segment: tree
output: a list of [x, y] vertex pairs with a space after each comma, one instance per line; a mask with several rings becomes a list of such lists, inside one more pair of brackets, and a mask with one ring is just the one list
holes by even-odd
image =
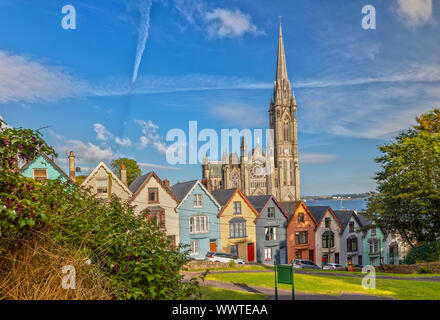
[[124, 158], [118, 158], [120, 159], [113, 160], [110, 165], [113, 172], [115, 172], [118, 176], [120, 179], [120, 170], [122, 165], [124, 165], [126, 169], [127, 173], [127, 184], [130, 185], [136, 178], [140, 176], [142, 172], [141, 171], [137, 164], [136, 160], [132, 159]]
[[380, 226], [392, 232], [396, 232], [413, 247], [420, 244], [435, 241], [440, 235], [440, 109], [435, 109], [416, 118], [417, 125], [410, 129], [399, 134], [391, 141], [379, 147], [383, 155], [375, 160], [383, 167], [376, 175], [378, 193], [369, 198], [367, 213], [368, 217], [373, 220]]

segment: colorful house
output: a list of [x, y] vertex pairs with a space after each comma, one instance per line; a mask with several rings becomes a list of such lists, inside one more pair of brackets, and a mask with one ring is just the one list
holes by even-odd
[[256, 231], [255, 223], [258, 213], [242, 192], [238, 189], [228, 189], [224, 190], [217, 190], [211, 193], [218, 203], [223, 207], [219, 215], [221, 252], [229, 253], [242, 259], [247, 262], [251, 262], [255, 261]]
[[180, 201], [177, 207], [179, 215], [179, 225], [180, 243], [189, 246], [190, 252], [190, 256], [196, 259], [204, 259], [208, 251], [217, 252], [220, 248], [220, 229], [218, 215], [221, 209], [221, 207], [214, 198], [198, 180], [188, 182], [178, 183], [170, 187], [173, 193]]
[[[109, 195], [114, 195], [123, 201], [127, 201], [131, 199], [132, 193], [127, 186], [125, 180], [124, 182], [119, 179], [118, 176], [111, 171], [104, 162], [100, 162], [96, 168], [90, 173], [80, 186], [85, 189], [87, 189], [98, 198], [105, 202], [109, 200]], [[125, 175], [122, 174], [121, 177]]]
[[339, 220], [333, 211], [329, 206], [309, 206], [308, 208], [317, 222], [315, 233], [315, 253], [316, 261], [318, 265], [333, 263], [340, 264], [340, 233], [343, 228]]
[[390, 235], [380, 228], [376, 226], [375, 222], [370, 221], [363, 216], [362, 215], [358, 215], [362, 224], [364, 232], [363, 241], [363, 264], [377, 266], [388, 263], [387, 248], [387, 238]]
[[256, 242], [257, 262], [265, 264], [287, 264], [287, 230], [288, 216], [283, 210], [273, 195], [263, 195], [261, 196], [251, 196], [247, 197], [249, 201], [258, 212], [258, 216], [255, 220], [256, 228]]
[[304, 259], [316, 262], [315, 257], [315, 229], [317, 225], [317, 222], [303, 201], [296, 201], [292, 202], [281, 202], [280, 204], [283, 209], [289, 216], [289, 221], [287, 227], [287, 252], [288, 264], [294, 259]]
[[340, 236], [341, 240], [340, 242], [341, 246], [340, 250], [341, 252], [341, 262], [340, 262], [343, 266], [347, 266], [351, 263], [353, 265], [363, 265], [364, 262], [363, 257], [363, 239], [362, 224], [357, 213], [354, 211], [334, 211], [342, 225], [343, 229]]
[[36, 156], [34, 160], [30, 161], [21, 168], [21, 174], [26, 177], [36, 179], [34, 180], [40, 181], [53, 180], [60, 179], [63, 183], [68, 181], [73, 182], [73, 180], [55, 163], [53, 159], [49, 158], [46, 154], [42, 153]]
[[161, 180], [154, 171], [139, 177], [136, 180], [130, 184], [129, 188], [133, 195], [129, 203], [135, 207], [135, 215], [148, 210], [149, 218], [154, 218], [157, 222], [163, 228], [172, 244], [175, 245], [179, 244], [180, 240], [179, 235], [179, 217], [177, 207], [181, 200], [171, 191], [168, 180]]

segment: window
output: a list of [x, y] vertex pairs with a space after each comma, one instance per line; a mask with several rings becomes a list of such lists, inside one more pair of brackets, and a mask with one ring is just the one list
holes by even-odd
[[303, 223], [304, 221], [304, 214], [302, 213], [298, 213], [298, 223]]
[[269, 261], [272, 260], [272, 248], [266, 248], [264, 249], [265, 261]]
[[290, 130], [289, 125], [286, 121], [284, 124], [284, 141], [290, 141]]
[[47, 180], [47, 169], [33, 169], [33, 175], [35, 180], [42, 182]]
[[234, 214], [239, 214], [243, 213], [241, 211], [241, 203], [240, 201], [236, 201], [232, 204], [234, 204]]
[[302, 231], [300, 232], [296, 232], [296, 244], [307, 244], [308, 242], [308, 232], [306, 231]]
[[277, 240], [277, 228], [275, 227], [266, 227], [265, 230], [265, 240], [268, 241]]
[[328, 233], [322, 236], [322, 247], [325, 248], [329, 248], [329, 246], [330, 244], [330, 247], [334, 247], [334, 235], [332, 232], [330, 237], [329, 238]]
[[349, 225], [349, 232], [354, 232], [354, 222], [350, 222]]
[[295, 254], [295, 259], [302, 259], [302, 251], [296, 251]]
[[200, 240], [193, 240], [191, 241], [190, 242], [190, 255], [199, 255], [200, 246], [199, 241]]
[[325, 228], [329, 228], [330, 226], [330, 218], [325, 218]]
[[152, 223], [160, 227], [164, 227], [165, 225], [165, 214], [164, 210], [150, 210], [148, 214], [148, 220]]
[[371, 254], [375, 254], [379, 253], [379, 243], [377, 239], [370, 239], [372, 240], [369, 245], [369, 253]]
[[202, 194], [194, 194], [194, 207], [197, 208], [201, 208], [202, 206]]
[[347, 239], [347, 251], [350, 252], [354, 252], [358, 250], [357, 242], [357, 238], [351, 238]]
[[238, 245], [233, 245], [230, 247], [230, 251], [231, 255], [235, 256], [233, 257], [237, 257], [239, 256]]
[[268, 210], [268, 218], [273, 219], [275, 218], [275, 208], [273, 207], [269, 207]]
[[158, 188], [148, 188], [148, 202], [151, 203], [158, 203], [159, 201], [158, 192]]
[[230, 222], [230, 238], [239, 238], [246, 237], [246, 222], [244, 221], [236, 221], [234, 222]]
[[97, 193], [107, 193], [108, 191], [108, 179], [106, 178], [102, 179], [101, 177], [101, 179], [97, 179], [96, 181]]
[[209, 232], [208, 216], [194, 216], [192, 217], [190, 217], [190, 232], [191, 234], [200, 233], [204, 233]]
[[376, 228], [372, 228], [371, 231], [371, 236], [376, 236]]
[[170, 235], [166, 237], [168, 238], [166, 239], [168, 239], [170, 243], [169, 248], [172, 248], [176, 246], [176, 235]]

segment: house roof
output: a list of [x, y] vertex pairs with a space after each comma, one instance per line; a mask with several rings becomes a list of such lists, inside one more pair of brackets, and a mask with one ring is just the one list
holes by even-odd
[[308, 208], [311, 213], [314, 217], [319, 224], [323, 218], [325, 214], [330, 208], [329, 206], [308, 206]]
[[346, 227], [350, 219], [350, 218], [354, 213], [354, 211], [350, 210], [336, 210], [334, 212], [336, 216], [340, 222], [342, 226], [342, 230], [344, 230]]
[[171, 188], [171, 190], [176, 196], [178, 198], [182, 201], [185, 197], [193, 187], [197, 184], [198, 180], [194, 180], [192, 181], [185, 182], [181, 183], [178, 183], [174, 184]]
[[131, 202], [135, 199], [151, 178], [155, 178], [156, 180], [171, 197], [179, 204], [180, 200], [171, 190], [159, 177], [154, 171], [152, 171], [148, 173], [135, 179], [129, 187], [133, 195], [130, 201]]
[[39, 157], [37, 156], [41, 156], [44, 158], [62, 175], [70, 182], [74, 182], [57, 164], [44, 153], [42, 152], [41, 152], [32, 160], [27, 162], [20, 170], [20, 172], [21, 172], [30, 166], [32, 162], [33, 162]]
[[216, 190], [212, 192], [213, 197], [214, 197], [219, 204], [223, 207], [227, 205], [229, 201], [235, 193], [237, 189], [226, 189], [224, 190]]
[[273, 195], [263, 195], [261, 196], [251, 196], [247, 197], [247, 198], [252, 205], [258, 212], [259, 214], [255, 222], [258, 220], [261, 215], [261, 214], [267, 206], [272, 199], [286, 218], [288, 221], [289, 217], [287, 213], [286, 213], [280, 204]]
[[301, 201], [292, 201], [288, 202], [280, 202], [280, 204], [284, 211], [288, 216], [289, 220], [290, 220], [295, 213], [297, 209], [300, 205], [303, 202]]
[[192, 180], [194, 181], [190, 181], [176, 184], [171, 187], [171, 191], [176, 195], [176, 197], [180, 199], [180, 202], [177, 208], [181, 207], [180, 206], [189, 195], [196, 186], [197, 185], [198, 185], [205, 191], [208, 196], [215, 204], [220, 210], [222, 207], [213, 196], [204, 186], [199, 180]]
[[213, 196], [221, 206], [222, 208], [221, 212], [219, 213], [218, 217], [220, 217], [232, 199], [235, 194], [238, 193], [251, 209], [257, 218], [259, 215], [259, 213], [253, 206], [242, 192], [238, 189], [229, 189], [225, 190], [217, 190], [212, 193]]
[[118, 176], [113, 173], [107, 166], [104, 162], [100, 162], [87, 177], [81, 184], [80, 186], [86, 186], [95, 175], [98, 172], [99, 168], [103, 168], [107, 173], [112, 175], [112, 177], [118, 184], [124, 190], [128, 193], [130, 197], [132, 196], [132, 192], [131, 191], [118, 177]]

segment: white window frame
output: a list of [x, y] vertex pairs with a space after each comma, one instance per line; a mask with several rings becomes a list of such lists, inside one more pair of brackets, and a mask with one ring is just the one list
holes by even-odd
[[194, 208], [201, 208], [203, 207], [202, 198], [202, 194], [194, 194], [193, 205]]
[[194, 234], [209, 233], [209, 217], [204, 215], [197, 215], [195, 216], [191, 216], [189, 219], [189, 226], [190, 234]]
[[[234, 209], [233, 213], [234, 215], [238, 215], [242, 213], [242, 210], [241, 201], [234, 201], [233, 206], [234, 204]], [[237, 207], [240, 210], [238, 211], [237, 212]]]
[[[273, 241], [277, 240], [277, 227], [265, 227], [265, 241]], [[272, 239], [270, 239], [270, 235], [272, 235]], [[269, 239], [266, 238], [269, 236]]]
[[[96, 189], [98, 194], [107, 194], [108, 192], [108, 178], [97, 178], [96, 181]], [[100, 192], [97, 190], [105, 188], [105, 190], [104, 192]], [[104, 186], [100, 186], [100, 181], [103, 185]]]
[[200, 253], [200, 241], [198, 240], [191, 240], [190, 243], [190, 255], [192, 256], [199, 255]]
[[265, 259], [264, 257], [265, 261], [273, 260], [272, 259], [272, 248], [265, 248], [264, 251]]

